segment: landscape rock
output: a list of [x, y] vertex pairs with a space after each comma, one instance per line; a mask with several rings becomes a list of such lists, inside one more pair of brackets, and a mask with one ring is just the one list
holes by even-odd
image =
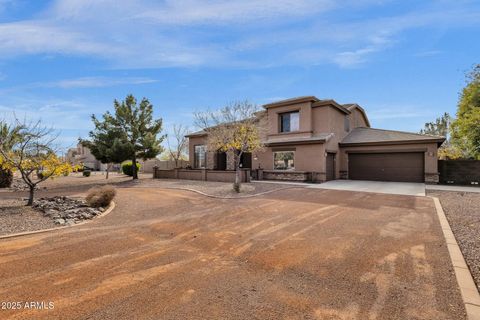
[[92, 208], [88, 206], [84, 200], [69, 198], [65, 196], [58, 196], [54, 197], [50, 197], [40, 198], [34, 201], [33, 208], [43, 212], [43, 215], [52, 218], [57, 225], [70, 225], [91, 219], [100, 214], [104, 211], [104, 208]]

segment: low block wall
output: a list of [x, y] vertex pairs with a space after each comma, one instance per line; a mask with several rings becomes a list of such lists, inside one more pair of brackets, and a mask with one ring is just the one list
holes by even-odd
[[[206, 181], [229, 182], [235, 182], [235, 171], [212, 170], [198, 169], [184, 169], [162, 170], [154, 167], [153, 177], [163, 179], [173, 179], [196, 180]], [[241, 176], [241, 182], [250, 182], [250, 169], [242, 169]]]
[[471, 185], [480, 185], [480, 160], [438, 160], [438, 168], [440, 175], [439, 179], [441, 184], [448, 184]]

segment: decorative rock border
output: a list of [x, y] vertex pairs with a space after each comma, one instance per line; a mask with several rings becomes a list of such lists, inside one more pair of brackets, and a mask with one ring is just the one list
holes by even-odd
[[459, 247], [444, 212], [438, 197], [430, 197], [433, 199], [437, 213], [446, 242], [449, 253], [461, 294], [467, 314], [467, 320], [480, 320], [480, 295], [475, 284], [472, 276]]
[[103, 217], [110, 213], [114, 209], [116, 205], [114, 201], [112, 201], [107, 209], [99, 215], [98, 215], [94, 218], [89, 220], [85, 220], [79, 223], [63, 226], [53, 228], [37, 230], [33, 231], [29, 231], [0, 236], [0, 240], [22, 236], [29, 235], [44, 233], [52, 231], [59, 230], [76, 226], [79, 226], [90, 222]]

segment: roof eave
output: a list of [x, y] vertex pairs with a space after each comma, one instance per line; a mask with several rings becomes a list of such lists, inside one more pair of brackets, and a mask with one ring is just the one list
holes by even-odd
[[392, 145], [413, 144], [436, 143], [440, 146], [445, 140], [445, 138], [440, 138], [438, 139], [433, 139], [411, 140], [406, 140], [386, 141], [382, 141], [362, 142], [358, 142], [344, 143], [340, 142], [339, 145], [341, 147], [347, 147], [366, 146], [387, 145]]

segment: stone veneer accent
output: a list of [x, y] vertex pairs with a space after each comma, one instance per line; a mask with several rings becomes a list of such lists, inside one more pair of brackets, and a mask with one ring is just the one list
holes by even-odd
[[279, 180], [296, 181], [300, 181], [304, 182], [307, 181], [311, 181], [311, 173], [309, 172], [293, 171], [274, 171], [264, 170], [263, 173], [263, 179], [266, 180]]
[[425, 173], [425, 183], [428, 184], [438, 184], [439, 182], [439, 173]]

